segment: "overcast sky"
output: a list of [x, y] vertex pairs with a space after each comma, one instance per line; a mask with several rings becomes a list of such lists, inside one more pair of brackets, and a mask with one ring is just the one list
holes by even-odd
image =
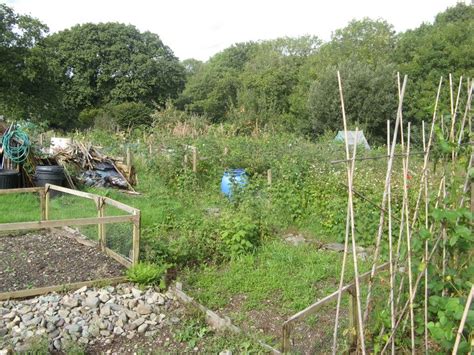
[[79, 23], [91, 22], [95, 23], [112, 21], [135, 25], [141, 31], [150, 31], [159, 35], [165, 44], [169, 46], [180, 59], [194, 58], [204, 60], [234, 43], [252, 40], [269, 39], [285, 36], [294, 37], [309, 34], [328, 40], [333, 31], [346, 25], [350, 20], [368, 17], [375, 19], [382, 18], [392, 24], [397, 32], [416, 27], [423, 22], [432, 22], [436, 14], [456, 4], [456, 0], [329, 0], [325, 1], [309, 0], [156, 0], [135, 0], [131, 1], [115, 0], [0, 0], [15, 9], [16, 13], [29, 14], [47, 24], [52, 32], [60, 31]]

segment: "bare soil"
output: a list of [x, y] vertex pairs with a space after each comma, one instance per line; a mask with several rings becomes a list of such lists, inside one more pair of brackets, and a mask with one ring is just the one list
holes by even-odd
[[[291, 313], [282, 309], [276, 298], [265, 300], [259, 309], [246, 310], [244, 305], [246, 299], [246, 295], [235, 295], [224, 308], [217, 310], [221, 316], [227, 316], [231, 319], [233, 323], [240, 327], [249, 334], [257, 334], [271, 340], [266, 342], [277, 349], [281, 349], [282, 324], [296, 312]], [[306, 320], [295, 323], [290, 337], [291, 345], [291, 351], [298, 354], [322, 354], [331, 353], [333, 331], [335, 316], [335, 303], [321, 308], [315, 315], [311, 316]], [[348, 310], [341, 306], [339, 322], [340, 326], [339, 330], [341, 339], [347, 326]]]
[[0, 292], [14, 291], [31, 288], [41, 287], [120, 276], [124, 273], [125, 267], [101, 252], [96, 248], [83, 245], [72, 239], [56, 233], [44, 232], [34, 232], [21, 235], [14, 235], [0, 236]]

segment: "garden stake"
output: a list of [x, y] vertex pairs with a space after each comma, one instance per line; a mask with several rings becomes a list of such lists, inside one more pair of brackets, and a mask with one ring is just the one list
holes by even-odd
[[[406, 233], [407, 249], [407, 256], [408, 266], [407, 268], [409, 285], [410, 315], [410, 324], [411, 344], [411, 348], [412, 354], [415, 354], [415, 344], [414, 321], [414, 314], [413, 301], [414, 297], [412, 293], [413, 291], [412, 263], [411, 256], [412, 251], [411, 244], [411, 237], [410, 224], [405, 222]], [[409, 207], [407, 181], [407, 177], [409, 164], [409, 160], [408, 155], [404, 160], [405, 168], [403, 174], [403, 184], [404, 194], [403, 198], [406, 202], [405, 203], [405, 217], [408, 222], [409, 218]], [[409, 153], [410, 147], [410, 121], [408, 124], [407, 149], [406, 152]]]
[[[339, 315], [341, 298], [342, 298], [342, 290], [344, 282], [344, 277], [347, 257], [348, 251], [349, 229], [350, 226], [349, 221], [350, 215], [349, 202], [348, 200], [348, 205], [346, 217], [346, 225], [344, 245], [344, 251], [342, 265], [339, 287], [339, 292], [337, 300], [336, 313], [334, 330], [333, 341], [333, 354], [336, 354], [337, 348], [337, 338]], [[351, 164], [351, 171], [352, 177], [354, 173], [356, 152], [357, 144], [354, 144], [353, 153], [353, 158]], [[357, 321], [353, 324], [357, 327]], [[358, 129], [356, 128], [356, 138]]]
[[[412, 226], [416, 223], [418, 216], [419, 206], [420, 208], [421, 197], [424, 189], [423, 188], [424, 180], [425, 176], [425, 172], [428, 166], [428, 161], [430, 153], [430, 149], [432, 144], [434, 132], [434, 128], [437, 115], [437, 110], [442, 83], [443, 77], [441, 77], [439, 83], [433, 113], [433, 115], [429, 137], [424, 156], [424, 160], [420, 182], [420, 186], [414, 212]], [[409, 223], [409, 221], [406, 222]]]
[[[363, 324], [361, 311], [360, 292], [358, 266], [355, 236], [355, 227], [353, 203], [352, 185], [353, 179], [350, 168], [348, 164], [346, 167], [349, 187], [348, 191], [349, 197], [349, 203], [351, 226], [352, 248], [354, 264], [354, 271], [356, 294], [358, 318], [358, 333], [360, 340], [360, 345], [362, 353], [364, 355], [366, 354], [365, 345], [364, 329]], [[341, 101], [341, 106], [345, 136], [345, 142], [346, 158], [349, 159], [349, 151], [347, 129], [347, 124], [344, 105], [342, 86], [339, 70], [337, 73], [340, 97]]]
[[457, 333], [452, 355], [456, 355], [457, 353], [462, 334], [467, 316], [468, 314], [474, 293], [474, 285], [472, 285], [471, 288], [463, 313], [462, 317]]
[[[390, 294], [389, 298], [390, 306], [391, 328], [393, 330], [395, 323], [394, 295], [394, 282], [393, 255], [392, 227], [392, 222], [391, 199], [391, 181], [388, 187], [388, 194], [387, 198], [388, 202], [388, 228], [389, 250], [389, 263], [390, 267], [389, 271], [390, 275]], [[387, 146], [388, 154], [390, 154], [390, 120], [387, 120]], [[395, 343], [393, 338], [392, 341], [392, 354], [395, 354]], [[399, 80], [399, 74], [398, 76], [398, 82]]]
[[369, 278], [365, 312], [364, 313], [364, 322], [367, 322], [370, 306], [372, 286], [375, 274], [378, 257], [383, 231], [385, 212], [384, 212], [387, 201], [387, 193], [391, 178], [392, 167], [394, 158], [396, 142], [397, 140], [399, 123], [402, 115], [402, 111], [403, 99], [407, 81], [407, 77], [405, 74], [402, 87], [399, 96], [399, 103], [397, 111], [397, 115], [391, 148], [390, 156], [387, 163], [387, 168], [384, 189], [382, 200], [380, 217], [374, 253], [373, 263], [371, 271], [371, 277]]
[[[428, 320], [428, 268], [425, 268], [425, 272], [424, 305], [424, 336], [425, 354], [428, 355], [429, 350], [428, 337], [428, 326], [427, 328]], [[428, 230], [429, 228], [429, 220], [428, 216], [429, 210], [429, 205], [428, 182], [428, 176], [426, 176], [424, 184], [425, 190], [425, 229]], [[423, 150], [426, 150], [425, 125], [425, 121], [422, 121], [422, 134]], [[424, 261], [426, 264], [428, 257], [429, 249], [428, 242], [428, 238], [425, 241], [425, 248]], [[425, 174], [428, 174], [428, 170], [426, 170]]]

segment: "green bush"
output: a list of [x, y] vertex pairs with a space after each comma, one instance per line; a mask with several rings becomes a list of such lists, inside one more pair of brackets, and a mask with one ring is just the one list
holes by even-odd
[[142, 125], [149, 126], [152, 122], [151, 117], [152, 109], [147, 106], [143, 103], [139, 102], [126, 102], [121, 104], [113, 105], [109, 105], [105, 108], [108, 113], [113, 117], [115, 122], [122, 128], [126, 129]]
[[164, 276], [169, 265], [159, 265], [146, 262], [142, 262], [133, 266], [128, 269], [126, 274], [128, 279], [132, 282], [134, 282], [144, 286], [147, 285], [152, 285], [159, 284], [162, 280]]

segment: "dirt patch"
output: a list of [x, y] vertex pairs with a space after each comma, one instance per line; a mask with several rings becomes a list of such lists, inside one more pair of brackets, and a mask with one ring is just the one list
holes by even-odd
[[[264, 301], [258, 309], [245, 310], [245, 306], [246, 296], [241, 294], [233, 297], [228, 304], [216, 312], [221, 316], [228, 316], [232, 322], [250, 334], [258, 334], [267, 339], [271, 339], [268, 343], [277, 349], [281, 349], [282, 324], [296, 312], [289, 312], [282, 309], [276, 299], [269, 299]], [[322, 308], [314, 315], [305, 320], [295, 323], [292, 329], [291, 337], [292, 351], [296, 353], [304, 354], [327, 353], [331, 353], [332, 340], [335, 315], [335, 303]], [[341, 306], [339, 322], [341, 326], [339, 331], [341, 336], [345, 331], [347, 326], [348, 310]]]
[[35, 232], [21, 235], [0, 236], [0, 292], [12, 291], [24, 289], [56, 285], [119, 276], [123, 275], [125, 267], [118, 263], [113, 259], [100, 252], [97, 248], [85, 246], [70, 238], [55, 233], [43, 232]]

